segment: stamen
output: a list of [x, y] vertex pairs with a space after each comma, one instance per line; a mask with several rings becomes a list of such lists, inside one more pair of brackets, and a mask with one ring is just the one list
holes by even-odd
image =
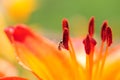
[[90, 20], [89, 25], [89, 31], [88, 31], [90, 36], [93, 37], [94, 33], [94, 18], [93, 16]]
[[75, 51], [74, 51], [72, 43], [69, 37], [69, 28], [67, 19], [63, 19], [62, 23], [63, 31], [63, 36], [62, 45], [65, 49], [69, 50], [71, 58], [72, 58], [75, 63], [76, 64], [77, 64], [76, 60]]
[[104, 66], [106, 58], [108, 54], [108, 46], [107, 46], [102, 60], [101, 66], [99, 72], [100, 70], [99, 75], [100, 79], [101, 78]]
[[99, 69], [100, 65], [99, 67], [100, 64], [100, 61], [102, 57], [102, 52], [104, 47], [104, 43], [106, 40], [107, 35], [106, 34], [107, 24], [108, 26], [107, 21], [104, 21], [102, 25], [101, 32], [101, 41], [102, 39], [100, 50], [98, 55], [96, 67], [95, 74], [95, 80], [98, 76]]
[[105, 21], [102, 26], [101, 33], [101, 38], [104, 43], [106, 39], [106, 33], [107, 25], [108, 25], [106, 21]]
[[90, 41], [89, 35], [87, 35], [87, 36], [83, 41], [85, 49], [87, 55], [89, 55], [91, 50]]
[[87, 53], [86, 58], [86, 68], [88, 72], [88, 76], [89, 80], [92, 80], [92, 76], [93, 66], [93, 60], [94, 46], [96, 45], [96, 41], [91, 37], [89, 36], [91, 35], [87, 35], [87, 36], [83, 41], [85, 47], [86, 55]]
[[108, 49], [112, 43], [112, 31], [110, 27], [107, 27], [106, 32], [107, 37], [106, 35], [107, 44], [106, 49], [103, 57], [102, 62], [100, 69], [100, 78], [102, 75], [103, 69], [105, 64], [106, 58], [108, 54]]
[[69, 33], [68, 29], [64, 29], [63, 36], [63, 42], [64, 48], [68, 50], [69, 49], [68, 46], [69, 37]]
[[[81, 79], [78, 66], [78, 62], [77, 62], [74, 49], [70, 38], [69, 35], [69, 28], [67, 19], [64, 19], [62, 23], [63, 29], [63, 39], [62, 43], [65, 49], [69, 50], [71, 59], [72, 59], [73, 63], [75, 66], [74, 65], [75, 69], [76, 74], [74, 74], [78, 77], [76, 78], [80, 80]], [[81, 70], [82, 68], [83, 67], [80, 68]], [[79, 66], [80, 67], [80, 64]]]
[[63, 29], [69, 29], [68, 20], [67, 19], [63, 19], [62, 23], [63, 31], [65, 30]]
[[107, 32], [106, 30], [107, 34], [107, 46], [110, 46], [112, 42], [112, 31], [110, 27], [107, 27]]
[[90, 38], [91, 44], [91, 50], [94, 50], [94, 48], [97, 43], [95, 39], [94, 38]]
[[104, 45], [104, 42], [102, 41], [100, 49], [97, 60], [96, 61], [97, 64], [96, 64], [95, 77], [94, 76], [95, 80], [98, 78], [98, 74], [100, 66], [100, 61], [102, 57], [102, 53]]
[[63, 31], [63, 44], [64, 48], [68, 50], [69, 49], [68, 45], [69, 37], [69, 28], [67, 19], [63, 19], [62, 23]]
[[88, 56], [93, 49], [94, 51], [94, 46], [96, 45], [96, 41], [91, 37], [88, 35], [87, 36], [83, 41], [85, 48], [86, 54], [88, 54]]

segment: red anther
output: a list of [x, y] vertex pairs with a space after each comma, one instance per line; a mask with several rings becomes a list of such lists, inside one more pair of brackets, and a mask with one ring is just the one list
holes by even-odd
[[109, 47], [112, 43], [112, 31], [110, 27], [107, 27], [106, 31], [107, 30], [106, 32], [107, 34], [107, 44]]
[[90, 36], [93, 37], [94, 33], [94, 18], [93, 16], [90, 20], [89, 25], [89, 31], [88, 31]]
[[96, 46], [96, 41], [89, 35], [87, 35], [87, 36], [83, 41], [86, 53], [87, 54], [89, 55], [90, 54], [93, 49], [94, 51], [95, 44]]
[[88, 34], [87, 36], [83, 41], [84, 46], [85, 48], [86, 54], [88, 54], [89, 56], [91, 49], [90, 42], [90, 38]]
[[11, 43], [12, 41], [12, 36], [14, 32], [14, 27], [9, 27], [5, 28], [4, 32], [5, 32]]
[[69, 35], [69, 30], [68, 29], [64, 29], [63, 36], [63, 44], [64, 48], [68, 50], [69, 48], [68, 47]]
[[65, 30], [63, 29], [69, 29], [68, 20], [67, 19], [63, 19], [62, 23], [63, 31]]
[[108, 26], [107, 21], [105, 21], [102, 26], [101, 33], [101, 38], [104, 43], [106, 39], [107, 34], [106, 36], [106, 32], [107, 26]]
[[91, 49], [92, 51], [97, 43], [95, 39], [94, 38], [90, 38], [91, 44]]

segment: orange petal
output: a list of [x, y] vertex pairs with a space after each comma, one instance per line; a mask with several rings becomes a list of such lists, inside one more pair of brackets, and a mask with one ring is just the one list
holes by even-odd
[[28, 79], [17, 77], [1, 77], [0, 80], [26, 80]]
[[120, 80], [120, 58], [119, 60], [109, 63], [108, 65], [106, 64], [107, 65], [104, 69], [103, 76], [101, 80]]
[[9, 35], [13, 36], [8, 38], [11, 40], [12, 38], [12, 43], [13, 43], [15, 48], [16, 48], [18, 58], [27, 66], [39, 77], [46, 80], [69, 80], [78, 79], [78, 76], [76, 76], [76, 72], [74, 70], [75, 67], [72, 62], [68, 54], [68, 53], [61, 51], [58, 50], [56, 45], [41, 36], [39, 36], [25, 26], [23, 25], [19, 25], [15, 28], [13, 29], [13, 33], [11, 33], [9, 32], [9, 28], [8, 27], [7, 33], [8, 37]]
[[119, 45], [115, 47], [110, 50], [105, 63], [105, 67], [103, 71], [103, 79], [101, 80], [119, 80], [120, 78], [120, 45]]
[[0, 77], [5, 76], [4, 74], [0, 72]]

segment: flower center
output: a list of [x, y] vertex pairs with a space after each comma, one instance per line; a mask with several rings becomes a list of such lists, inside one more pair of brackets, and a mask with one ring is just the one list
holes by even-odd
[[[97, 58], [96, 63], [95, 75], [93, 75], [93, 67], [95, 62], [94, 59], [94, 49], [97, 42], [96, 41], [93, 37], [94, 35], [94, 18], [93, 16], [90, 20], [89, 24], [88, 33], [86, 37], [83, 41], [84, 46], [86, 54], [86, 69], [88, 80], [96, 79], [95, 80], [98, 78], [101, 78], [105, 62], [106, 58], [108, 54], [108, 49], [112, 43], [112, 31], [110, 27], [108, 27], [107, 21], [104, 21], [104, 22], [101, 29], [101, 45], [99, 53]], [[73, 48], [72, 43], [69, 36], [69, 27], [67, 19], [63, 19], [62, 25], [63, 29], [63, 37], [62, 42], [61, 40], [58, 47], [60, 51], [61, 49], [61, 47], [69, 51], [70, 53], [70, 55], [72, 59], [76, 64], [77, 66], [77, 61], [75, 55], [74, 49]], [[103, 50], [105, 44], [104, 44], [106, 41], [106, 48], [104, 53]]]

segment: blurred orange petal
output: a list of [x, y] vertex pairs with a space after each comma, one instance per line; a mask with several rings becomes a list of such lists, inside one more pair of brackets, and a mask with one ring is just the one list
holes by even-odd
[[111, 63], [110, 62], [108, 66], [107, 64], [103, 73], [103, 79], [101, 80], [105, 79], [103, 80], [119, 80], [120, 78], [120, 59], [118, 60]]
[[0, 77], [0, 80], [28, 80], [28, 79], [17, 77]]
[[58, 50], [56, 45], [41, 36], [37, 37], [39, 36], [33, 32], [33, 31], [29, 29], [24, 25], [18, 25], [12, 30], [14, 30], [11, 37], [10, 35], [8, 36], [15, 39], [12, 42], [14, 46], [16, 49], [17, 55], [20, 60], [27, 66], [39, 77], [43, 79], [52, 80], [71, 80], [75, 78], [76, 77], [74, 69], [74, 66], [72, 65], [72, 61], [71, 61], [69, 56], [65, 52], [61, 51]]
[[7, 76], [16, 76], [17, 75], [17, 71], [15, 67], [13, 65], [6, 61], [2, 59], [0, 59], [0, 77]]

